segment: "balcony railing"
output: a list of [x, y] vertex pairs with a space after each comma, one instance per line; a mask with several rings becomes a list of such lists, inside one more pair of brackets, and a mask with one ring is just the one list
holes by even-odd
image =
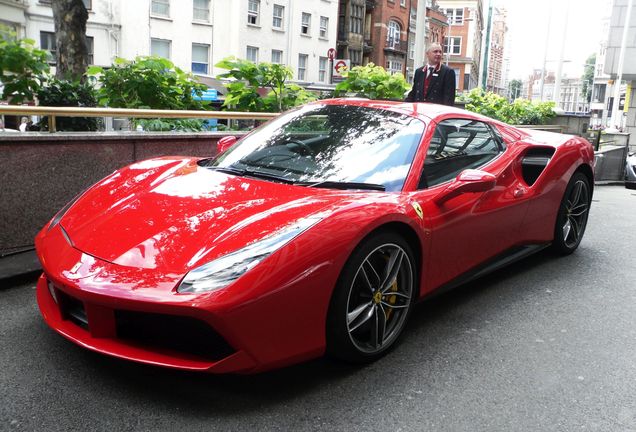
[[385, 49], [406, 53], [408, 46], [407, 40], [394, 38], [390, 38], [386, 40], [385, 45]]

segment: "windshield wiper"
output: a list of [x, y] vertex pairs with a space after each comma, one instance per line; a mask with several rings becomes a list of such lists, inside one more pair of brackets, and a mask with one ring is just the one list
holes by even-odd
[[358, 182], [353, 182], [335, 181], [325, 180], [327, 181], [311, 182], [294, 182], [293, 185], [298, 185], [310, 187], [316, 187], [336, 189], [345, 190], [354, 189], [371, 190], [384, 191], [386, 190], [385, 186], [378, 184]]
[[293, 184], [294, 181], [284, 177], [273, 174], [266, 173], [245, 168], [245, 169], [238, 168], [232, 167], [223, 167], [216, 166], [212, 167], [208, 167], [214, 170], [235, 175], [269, 180], [282, 183]]

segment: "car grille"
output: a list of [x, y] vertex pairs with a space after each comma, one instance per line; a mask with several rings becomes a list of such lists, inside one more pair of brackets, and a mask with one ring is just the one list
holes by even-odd
[[[110, 333], [120, 342], [139, 347], [151, 351], [167, 354], [184, 354], [207, 360], [218, 361], [236, 352], [227, 342], [224, 338], [205, 322], [192, 317], [114, 309], [114, 329]], [[56, 287], [55, 291], [62, 316], [66, 320], [90, 332], [91, 326], [103, 328], [104, 323], [91, 322], [86, 311], [91, 305], [76, 298]]]

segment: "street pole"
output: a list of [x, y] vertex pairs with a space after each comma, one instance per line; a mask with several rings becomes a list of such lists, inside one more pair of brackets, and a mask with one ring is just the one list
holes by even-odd
[[614, 133], [619, 132], [618, 127], [622, 122], [619, 118], [619, 109], [620, 89], [622, 78], [626, 45], [632, 8], [633, 0], [628, 0], [627, 12], [626, 12], [619, 57], [617, 76], [616, 80], [614, 82], [614, 92], [610, 127], [607, 131]]
[[[548, 14], [548, 26], [546, 34], [543, 64], [541, 72], [540, 85], [540, 101], [544, 101], [544, 86], [546, 70], [547, 57], [548, 53], [549, 39], [550, 33], [551, 21], [553, 6], [553, 2], [549, 2], [550, 8]], [[532, 95], [529, 95], [530, 99], [532, 99]]]
[[555, 103], [555, 107], [557, 110], [560, 109], [560, 104], [561, 98], [560, 91], [561, 87], [562, 69], [565, 50], [566, 40], [568, 27], [568, 23], [570, 4], [570, 0], [567, 0], [566, 4], [565, 17], [564, 27], [562, 40], [560, 54], [558, 62], [553, 93], [553, 100]]

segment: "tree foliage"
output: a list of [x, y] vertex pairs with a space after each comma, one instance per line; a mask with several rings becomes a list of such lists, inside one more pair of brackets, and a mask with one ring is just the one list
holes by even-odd
[[28, 39], [17, 40], [15, 33], [3, 26], [0, 30], [0, 81], [4, 88], [0, 99], [9, 100], [13, 103], [20, 103], [33, 100], [38, 90], [47, 79], [50, 69], [47, 61], [48, 55], [46, 51], [35, 48], [35, 41]]
[[[195, 81], [193, 75], [185, 72], [176, 66], [168, 59], [157, 57], [138, 57], [134, 60], [129, 60], [117, 58], [111, 67], [107, 69], [95, 66], [88, 69], [88, 74], [97, 77], [101, 87], [97, 90], [97, 98], [99, 105], [117, 108], [167, 109], [174, 110], [203, 110], [207, 105], [196, 99], [196, 96], [201, 96], [206, 86]], [[181, 120], [161, 119], [151, 120], [133, 119], [133, 125], [140, 125], [146, 130], [202, 130], [204, 121], [200, 120]]]
[[372, 99], [403, 99], [405, 93], [409, 86], [404, 77], [401, 73], [397, 73], [391, 74], [383, 68], [372, 63], [362, 66], [356, 66], [343, 73], [345, 79], [336, 86], [334, 96], [340, 96], [349, 93], [353, 93], [361, 97], [366, 97]]
[[[60, 80], [52, 77], [43, 87], [38, 90], [37, 94], [39, 105], [43, 106], [66, 107], [95, 107], [97, 104], [94, 86], [87, 82]], [[94, 131], [98, 129], [100, 125], [100, 119], [93, 117], [56, 117], [56, 129], [59, 131]], [[48, 130], [48, 117], [44, 116], [38, 124], [41, 130]]]
[[596, 54], [594, 53], [587, 58], [584, 68], [584, 72], [582, 76], [582, 92], [584, 97], [586, 101], [590, 101], [591, 97], [591, 86], [593, 82], [594, 76], [594, 71], [596, 63]]
[[513, 101], [521, 96], [521, 90], [522, 92], [523, 85], [522, 81], [517, 79], [514, 79], [509, 82], [508, 91], [509, 98], [512, 102]]
[[510, 124], [529, 125], [545, 124], [548, 120], [556, 115], [554, 111], [555, 102], [543, 102], [535, 103], [525, 99], [517, 99], [511, 103], [505, 98], [492, 92], [485, 92], [479, 88], [475, 88], [468, 93], [460, 96], [459, 100], [466, 103], [466, 109]]
[[[229, 83], [225, 85], [228, 91], [225, 98], [224, 107], [229, 107], [238, 111], [265, 112], [282, 112], [295, 106], [317, 99], [314, 95], [298, 85], [286, 82], [293, 77], [293, 71], [287, 66], [263, 62], [258, 64], [245, 60], [232, 57], [228, 57], [217, 63], [216, 67], [229, 71], [220, 75], [216, 78], [231, 79]], [[268, 93], [261, 95], [262, 89]]]

